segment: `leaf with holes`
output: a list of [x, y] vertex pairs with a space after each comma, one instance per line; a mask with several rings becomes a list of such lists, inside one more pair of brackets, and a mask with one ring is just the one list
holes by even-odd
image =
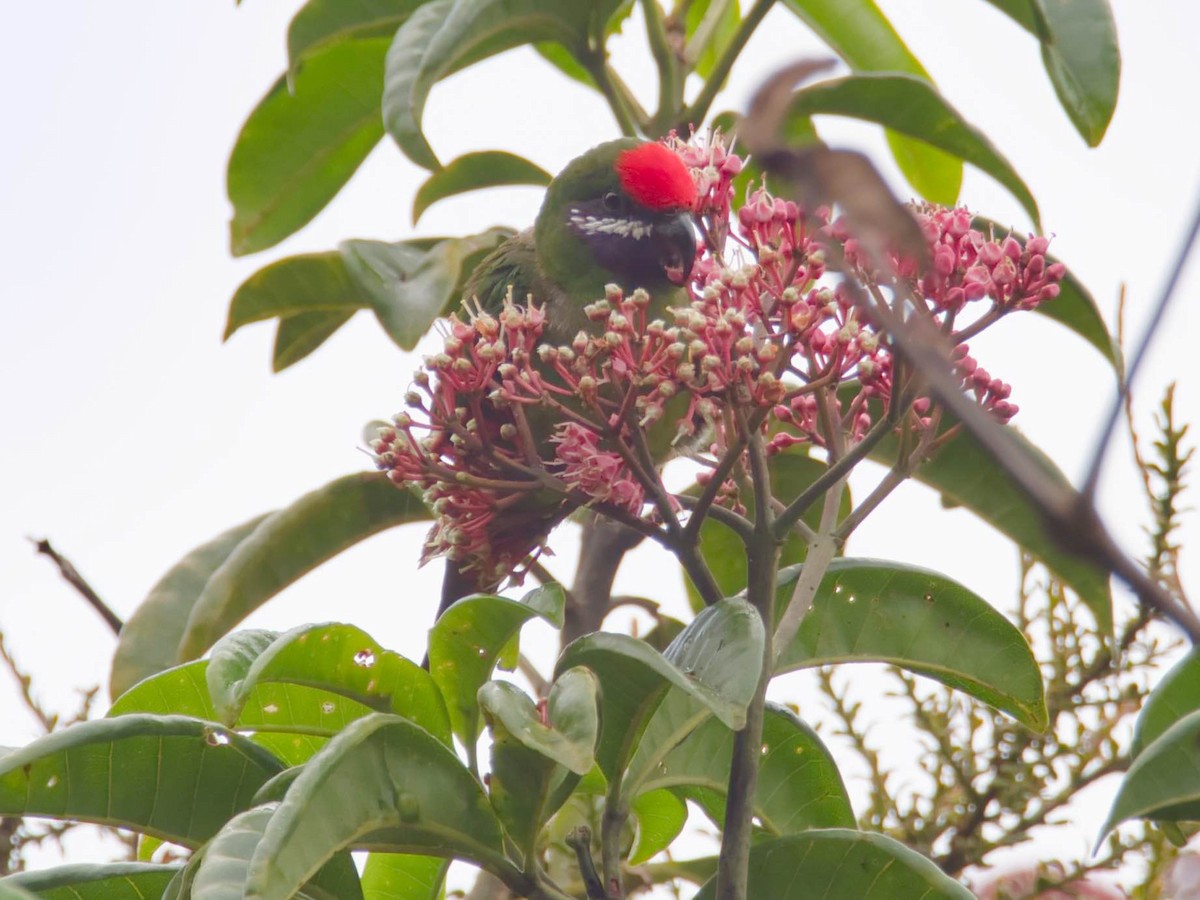
[[185, 717], [132, 714], [115, 718], [82, 722], [46, 736], [0, 758], [0, 815], [26, 815], [92, 822], [131, 829], [192, 848], [206, 841], [233, 815], [249, 806], [256, 789], [283, 767], [275, 757], [245, 737], [210, 723]]
[[[922, 568], [879, 560], [837, 559], [833, 561], [819, 587], [811, 609], [791, 645], [777, 649], [776, 674], [830, 663], [860, 661], [885, 662], [940, 681], [1004, 712], [1037, 732], [1047, 727], [1047, 714], [1041, 672], [1022, 633], [983, 599], [947, 577]], [[781, 601], [786, 603], [799, 572], [794, 567], [781, 574]]]
[[356, 543], [387, 528], [430, 518], [428, 512], [416, 493], [398, 488], [379, 473], [358, 473], [342, 477], [306, 495], [264, 520], [211, 575], [193, 606], [178, 651], [183, 660], [199, 656], [244, 617], [313, 568]]
[[449, 719], [441, 696], [428, 671], [382, 646], [356, 626], [339, 624], [312, 624], [298, 627], [284, 634], [248, 630], [230, 635], [214, 646], [207, 672], [207, 682], [218, 719], [228, 724], [240, 722], [255, 691], [264, 691], [272, 684], [303, 686], [321, 691], [327, 698], [322, 705], [329, 708], [342, 699], [352, 701], [355, 719], [369, 710], [388, 712], [410, 719], [444, 742], [450, 744]]

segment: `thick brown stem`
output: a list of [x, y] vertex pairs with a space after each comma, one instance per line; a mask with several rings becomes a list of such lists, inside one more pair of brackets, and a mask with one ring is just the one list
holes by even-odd
[[642, 540], [641, 535], [618, 523], [588, 510], [583, 527], [581, 555], [565, 613], [561, 641], [564, 646], [577, 638], [598, 630], [610, 608], [612, 588], [617, 570], [624, 555]]

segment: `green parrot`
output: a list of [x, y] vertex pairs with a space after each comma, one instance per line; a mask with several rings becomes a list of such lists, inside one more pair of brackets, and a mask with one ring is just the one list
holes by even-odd
[[[550, 184], [533, 227], [514, 236], [485, 258], [471, 275], [464, 291], [463, 303], [478, 303], [485, 312], [498, 313], [509, 291], [519, 304], [530, 298], [546, 310], [545, 342], [568, 344], [578, 332], [596, 328], [585, 316], [584, 307], [604, 297], [606, 284], [615, 283], [627, 292], [639, 287], [650, 293], [652, 315], [662, 315], [667, 307], [685, 302], [685, 287], [697, 252], [696, 234], [690, 214], [697, 195], [691, 174], [678, 155], [662, 144], [629, 138], [603, 143], [570, 162]], [[448, 559], [438, 616], [460, 597], [497, 586], [481, 583], [479, 575]], [[497, 522], [495, 526], [544, 534], [559, 520], [536, 509], [514, 509], [511, 521]], [[548, 447], [554, 422], [541, 415], [531, 422], [537, 441]]]

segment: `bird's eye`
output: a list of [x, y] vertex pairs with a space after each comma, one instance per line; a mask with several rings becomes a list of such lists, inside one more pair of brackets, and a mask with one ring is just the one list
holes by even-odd
[[621, 210], [621, 198], [615, 192], [608, 192], [603, 196], [602, 201], [605, 209], [610, 212], [617, 212]]

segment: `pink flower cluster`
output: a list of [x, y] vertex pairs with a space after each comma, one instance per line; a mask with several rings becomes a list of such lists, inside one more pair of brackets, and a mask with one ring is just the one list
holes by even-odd
[[[511, 574], [570, 510], [588, 503], [629, 519], [642, 516], [656, 468], [674, 445], [714, 467], [748, 424], [767, 434], [770, 453], [798, 444], [848, 447], [861, 438], [893, 403], [895, 366], [888, 339], [869, 319], [843, 280], [826, 278], [828, 251], [837, 244], [852, 279], [875, 293], [893, 277], [873, 270], [853, 235], [824, 208], [805, 214], [794, 204], [757, 188], [735, 212], [733, 181], [743, 164], [717, 137], [702, 143], [667, 142], [691, 169], [699, 193], [695, 210], [703, 238], [689, 284], [689, 300], [655, 319], [648, 294], [614, 287], [584, 308], [591, 326], [562, 347], [542, 341], [546, 314], [534, 304], [522, 308], [509, 300], [497, 315], [477, 309], [449, 320], [443, 351], [429, 358], [407, 400], [415, 414], [403, 413], [371, 443], [378, 463], [398, 483], [419, 483], [438, 519], [426, 543], [426, 556], [445, 555], [476, 568], [484, 585]], [[966, 392], [1003, 422], [1016, 413], [1007, 384], [993, 377], [968, 355], [965, 340], [1009, 311], [1030, 309], [1056, 296], [1064, 267], [1046, 262], [1046, 238], [993, 238], [975, 227], [967, 210], [921, 206], [912, 210], [928, 243], [932, 265], [920, 273], [910, 261], [892, 258], [909, 300], [957, 345], [952, 362]], [[899, 417], [907, 427], [937, 429], [937, 412], [928, 398], [918, 398]], [[738, 509], [737, 490], [722, 484], [716, 502]]]

